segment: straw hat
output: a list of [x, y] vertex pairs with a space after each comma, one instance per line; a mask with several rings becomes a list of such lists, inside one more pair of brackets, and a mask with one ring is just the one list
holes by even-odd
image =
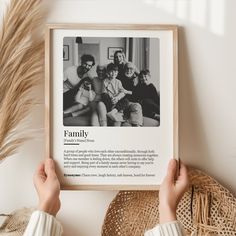
[[[189, 172], [191, 182], [191, 186], [182, 199], [177, 210], [177, 217], [184, 227], [187, 234], [193, 236], [207, 235], [236, 236], [236, 198], [226, 189], [220, 185], [217, 181], [200, 171], [192, 168]], [[111, 203], [106, 214], [106, 215], [102, 229], [102, 236], [143, 236], [145, 231], [154, 227], [159, 221], [159, 215], [158, 208], [159, 202], [158, 195], [158, 191], [120, 191]]]

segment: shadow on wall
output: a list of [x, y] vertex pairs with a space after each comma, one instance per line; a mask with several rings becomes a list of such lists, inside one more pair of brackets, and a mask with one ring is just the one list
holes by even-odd
[[219, 36], [223, 36], [225, 28], [225, 0], [170, 0], [166, 1], [158, 0], [142, 0], [148, 4], [153, 5], [157, 8], [166, 12], [174, 15], [178, 18], [182, 20], [187, 20], [194, 24], [211, 32]]
[[[209, 148], [207, 136], [202, 115], [200, 109], [200, 105], [198, 99], [194, 77], [191, 66], [189, 52], [184, 29], [180, 27], [179, 30], [179, 63], [179, 88], [179, 119], [180, 123], [179, 132], [180, 156], [187, 164], [190, 156], [191, 156], [191, 163], [194, 164], [201, 163], [200, 159], [204, 159], [203, 162], [208, 165], [210, 165], [212, 161], [210, 157], [212, 156]], [[218, 36], [224, 36], [225, 32], [225, 0], [170, 0], [166, 1], [162, 0], [143, 0], [145, 3], [156, 7], [157, 9], [172, 15], [178, 19], [183, 21], [187, 21], [193, 24], [194, 26], [199, 27]]]
[[[179, 30], [179, 63], [179, 88], [179, 119], [180, 123], [179, 132], [180, 156], [187, 164], [191, 156], [191, 163], [197, 165], [204, 162], [206, 166], [210, 166], [213, 160], [210, 158], [212, 157], [209, 145], [203, 118], [204, 118], [201, 113], [200, 106], [196, 89], [195, 81], [190, 62], [189, 51], [184, 29], [180, 27]], [[217, 36], [224, 36], [225, 32], [225, 0], [170, 0], [166, 1], [160, 0], [142, 0], [147, 4], [153, 6], [162, 11], [172, 15], [178, 19], [183, 21], [187, 21], [193, 24], [194, 26], [199, 27]]]
[[[233, 90], [235, 87], [235, 63], [234, 59], [235, 55], [233, 49], [235, 45], [235, 28], [232, 22], [235, 21], [234, 5], [234, 1], [218, 0], [142, 0], [144, 2], [170, 16], [173, 16], [172, 21], [175, 23], [186, 26], [185, 29], [179, 27], [179, 117], [180, 125], [179, 129], [180, 157], [186, 164], [191, 164], [213, 176], [225, 186], [235, 192], [235, 184], [231, 179], [235, 174], [233, 167], [235, 164], [235, 140], [236, 128], [234, 120], [236, 113], [234, 108], [235, 94]], [[220, 98], [218, 92], [212, 88], [220, 88]]]

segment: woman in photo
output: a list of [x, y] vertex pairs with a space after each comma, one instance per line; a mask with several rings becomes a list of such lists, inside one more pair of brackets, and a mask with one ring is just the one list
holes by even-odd
[[125, 70], [124, 72], [126, 61], [125, 53], [123, 51], [119, 50], [115, 52], [114, 55], [114, 63], [118, 68], [118, 72], [117, 79], [122, 80], [120, 79], [124, 76]]

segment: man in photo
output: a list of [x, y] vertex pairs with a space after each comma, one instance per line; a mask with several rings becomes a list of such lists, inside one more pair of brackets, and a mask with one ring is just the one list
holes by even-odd
[[125, 117], [126, 123], [123, 125], [128, 126], [128, 125], [135, 126], [141, 126], [143, 125], [143, 121], [142, 108], [140, 104], [136, 102], [133, 96], [133, 92], [138, 84], [139, 81], [138, 76], [136, 72], [138, 71], [135, 65], [131, 62], [127, 62], [124, 67], [124, 74], [120, 79], [125, 90], [125, 96], [129, 101], [129, 105], [125, 112]]
[[68, 67], [64, 72], [63, 85], [63, 110], [67, 109], [72, 106], [74, 102], [74, 98], [78, 91], [76, 90], [78, 90], [77, 86], [81, 80], [82, 79], [86, 77], [91, 77], [88, 73], [95, 64], [95, 60], [93, 56], [88, 54], [85, 54], [81, 56], [81, 65]]
[[104, 80], [107, 76], [106, 70], [106, 66], [104, 65], [97, 65], [96, 71], [97, 75], [97, 76], [92, 79], [93, 86], [96, 94], [95, 99], [91, 103], [90, 105], [92, 109], [91, 124], [93, 126], [102, 126], [106, 125], [107, 121], [106, 116], [106, 109], [104, 103], [101, 103], [103, 87]]
[[104, 80], [107, 76], [106, 71], [106, 66], [104, 65], [97, 65], [96, 71], [97, 75], [97, 76], [92, 79], [92, 81], [96, 95], [95, 99], [93, 100], [96, 101], [101, 101], [101, 97], [103, 86]]
[[127, 62], [124, 67], [124, 72], [123, 76], [119, 78], [122, 83], [122, 87], [123, 86], [125, 90], [127, 90], [126, 94], [126, 98], [128, 98], [131, 102], [132, 100], [132, 94], [134, 89], [138, 84], [139, 81], [137, 73], [136, 74], [137, 69], [135, 65], [131, 62]]

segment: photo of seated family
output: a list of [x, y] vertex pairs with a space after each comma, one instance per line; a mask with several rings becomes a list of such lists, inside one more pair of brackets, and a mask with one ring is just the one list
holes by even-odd
[[63, 43], [63, 122], [64, 126], [99, 126], [132, 127], [156, 127], [160, 126], [160, 98], [159, 57], [159, 40], [156, 38], [120, 38], [74, 37], [65, 37]]

